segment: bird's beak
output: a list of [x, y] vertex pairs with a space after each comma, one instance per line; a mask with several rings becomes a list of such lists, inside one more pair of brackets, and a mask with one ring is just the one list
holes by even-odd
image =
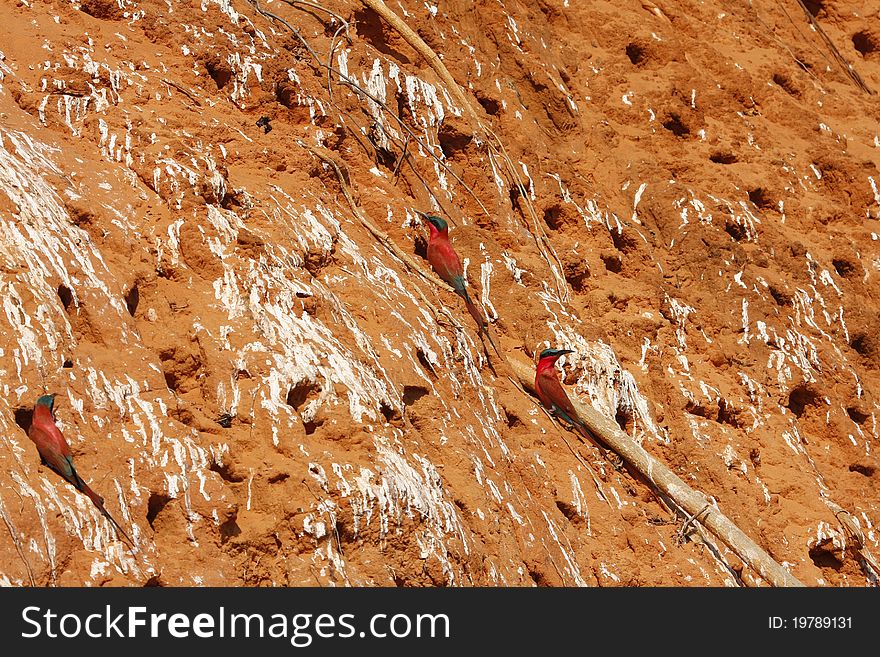
[[414, 212], [419, 215], [422, 219], [427, 221], [428, 219], [428, 214], [419, 210], [414, 209]]
[[566, 349], [562, 349], [564, 350], [559, 350], [558, 354], [557, 352], [557, 357], [560, 357], [566, 354], [574, 353], [574, 350]]

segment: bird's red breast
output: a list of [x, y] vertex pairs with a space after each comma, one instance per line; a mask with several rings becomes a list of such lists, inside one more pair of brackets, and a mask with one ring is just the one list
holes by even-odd
[[572, 418], [578, 417], [571, 402], [562, 386], [555, 368], [556, 357], [542, 358], [537, 365], [535, 383], [535, 390], [541, 402], [546, 408], [551, 409], [555, 405]]
[[67, 457], [72, 455], [68, 444], [55, 422], [52, 412], [47, 406], [37, 404], [34, 409], [31, 425], [28, 434], [36, 445], [41, 454], [46, 450]]
[[448, 237], [448, 231], [440, 232], [431, 224], [427, 253], [428, 260], [432, 267], [443, 280], [455, 286], [455, 278], [463, 278], [463, 266]]

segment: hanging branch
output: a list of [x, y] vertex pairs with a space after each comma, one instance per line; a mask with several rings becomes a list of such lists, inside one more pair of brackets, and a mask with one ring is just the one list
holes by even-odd
[[[470, 186], [452, 169], [417, 135], [407, 126], [403, 120], [391, 111], [383, 101], [359, 85], [356, 81], [330, 65], [324, 63], [316, 52], [307, 41], [288, 21], [274, 13], [263, 9], [260, 5], [259, 0], [248, 0], [258, 13], [269, 19], [279, 22], [289, 29], [311, 55], [317, 67], [328, 71], [328, 76], [335, 73], [341, 84], [348, 86], [358, 94], [363, 96], [374, 102], [387, 114], [406, 132], [408, 136], [420, 145], [425, 152], [442, 168], [467, 190], [487, 216], [491, 216], [488, 210]], [[333, 106], [339, 109], [332, 100], [332, 89], [328, 89]]]
[[[572, 397], [572, 403], [579, 417], [594, 434], [598, 436], [632, 468], [671, 499], [697, 522], [713, 533], [746, 563], [773, 585], [786, 587], [803, 586], [801, 582], [787, 571], [730, 520], [702, 493], [694, 490], [666, 466], [651, 455], [610, 420], [603, 416], [590, 406]], [[528, 390], [534, 391], [535, 366], [510, 357], [508, 363], [523, 386]]]
[[570, 295], [565, 281], [551, 262], [551, 257], [548, 252], [553, 253], [553, 258], [562, 270], [561, 261], [549, 245], [549, 241], [540, 223], [525, 186], [517, 170], [497, 135], [483, 123], [461, 88], [435, 52], [401, 19], [381, 0], [362, 0], [362, 3], [374, 11], [398, 32], [403, 39], [420, 54], [443, 82], [455, 100], [464, 110], [477, 128], [477, 141], [486, 141], [491, 155], [493, 151], [502, 159], [506, 166], [508, 176], [512, 179], [515, 187], [523, 199], [528, 213], [533, 222], [534, 228], [541, 236], [532, 233], [539, 251], [548, 264], [555, 281], [560, 300], [566, 304]]
[[874, 95], [873, 90], [869, 88], [862, 78], [854, 68], [843, 56], [833, 42], [827, 35], [821, 26], [802, 0], [796, 0], [804, 12], [807, 19], [829, 48], [834, 58], [838, 64], [844, 71], [849, 78], [864, 92], [869, 95]]
[[[396, 257], [401, 261], [411, 270], [435, 285], [450, 292], [454, 292], [453, 288], [423, 267], [408, 254], [401, 250], [386, 233], [382, 231], [368, 219], [356, 204], [346, 181], [347, 177], [334, 158], [318, 149], [307, 144], [300, 140], [296, 140], [297, 144], [310, 152], [332, 168], [337, 177], [343, 193], [351, 209], [362, 225]], [[427, 304], [438, 314], [431, 303]]]

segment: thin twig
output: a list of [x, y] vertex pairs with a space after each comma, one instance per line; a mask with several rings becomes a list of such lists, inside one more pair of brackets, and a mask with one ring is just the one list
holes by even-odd
[[394, 168], [393, 173], [393, 180], [397, 180], [401, 166], [408, 153], [410, 139], [408, 135], [400, 156]]
[[829, 48], [836, 61], [850, 79], [864, 92], [869, 95], [874, 95], [874, 92], [867, 85], [858, 73], [840, 52], [802, 0], [796, 0], [803, 10], [807, 19]]
[[325, 12], [341, 23], [346, 32], [346, 38], [349, 43], [352, 41], [349, 33], [350, 27], [350, 23], [344, 19], [338, 14], [327, 8], [319, 4], [305, 0], [282, 0], [292, 6], [303, 5]]
[[[812, 72], [806, 64], [799, 59], [785, 41], [776, 36], [775, 31], [765, 22], [761, 18], [759, 14], [752, 4], [752, 0], [749, 0], [749, 4], [755, 12], [755, 18], [764, 28], [767, 33], [772, 35], [773, 39], [783, 47], [789, 54], [798, 66], [810, 76], [821, 91], [825, 91], [824, 87], [816, 74]], [[784, 6], [777, 0], [777, 3], [794, 27], [800, 32], [798, 27], [793, 20]], [[827, 59], [823, 52], [823, 57]]]
[[397, 122], [400, 127], [442, 168], [467, 190], [487, 216], [491, 216], [488, 210], [472, 188], [450, 167], [399, 117], [391, 111], [383, 101], [362, 87], [358, 83], [335, 68], [324, 63], [315, 51], [295, 28], [287, 21], [279, 16], [260, 7], [259, 0], [247, 0], [253, 5], [257, 12], [268, 18], [280, 22], [288, 28], [313, 57], [317, 66], [334, 74], [339, 78], [341, 84], [348, 86], [357, 93], [362, 95], [375, 103]]
[[686, 542], [689, 527], [696, 521], [698, 521], [700, 516], [708, 509], [710, 508], [711, 504], [707, 502], [697, 513], [688, 515], [682, 526], [677, 533], [676, 538], [679, 544]]
[[179, 84], [165, 78], [162, 78], [162, 82], [178, 90], [192, 100], [197, 106], [202, 107], [201, 102], [189, 91], [185, 88]]
[[[420, 265], [410, 256], [403, 251], [390, 239], [388, 235], [375, 226], [363, 213], [355, 202], [346, 179], [345, 175], [339, 165], [333, 157], [317, 148], [311, 146], [300, 140], [296, 140], [297, 144], [309, 151], [333, 169], [345, 197], [352, 211], [364, 227], [394, 255], [410, 269], [435, 285], [450, 292], [455, 291], [450, 286]], [[424, 296], [418, 288], [416, 288], [423, 300], [437, 317], [441, 314]]]
[[26, 568], [31, 586], [35, 587], [36, 583], [33, 571], [28, 560], [25, 555], [16, 529], [6, 510], [6, 507], [0, 497], [0, 513], [6, 525], [12, 539], [15, 547]]
[[[486, 138], [487, 146], [490, 150], [494, 144], [506, 166], [507, 173], [522, 197], [527, 210], [536, 230], [540, 232], [543, 239], [534, 236], [540, 253], [547, 263], [555, 282], [560, 300], [564, 303], [568, 302], [570, 295], [564, 278], [553, 265], [547, 251], [552, 251], [546, 236], [541, 227], [535, 210], [517, 170], [498, 136], [487, 126], [482, 121], [458, 84], [433, 49], [381, 0], [362, 0], [363, 4], [372, 9], [395, 29], [408, 44], [418, 52], [446, 85], [451, 94], [467, 113], [477, 128], [479, 137]], [[553, 252], [554, 258], [561, 267], [558, 256]]]

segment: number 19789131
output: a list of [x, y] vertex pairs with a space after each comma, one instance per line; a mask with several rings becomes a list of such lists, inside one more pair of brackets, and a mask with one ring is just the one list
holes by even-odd
[[768, 620], [768, 627], [771, 629], [852, 629], [852, 617], [844, 616], [835, 617], [831, 616], [795, 616], [787, 618], [776, 616], [770, 616]]

